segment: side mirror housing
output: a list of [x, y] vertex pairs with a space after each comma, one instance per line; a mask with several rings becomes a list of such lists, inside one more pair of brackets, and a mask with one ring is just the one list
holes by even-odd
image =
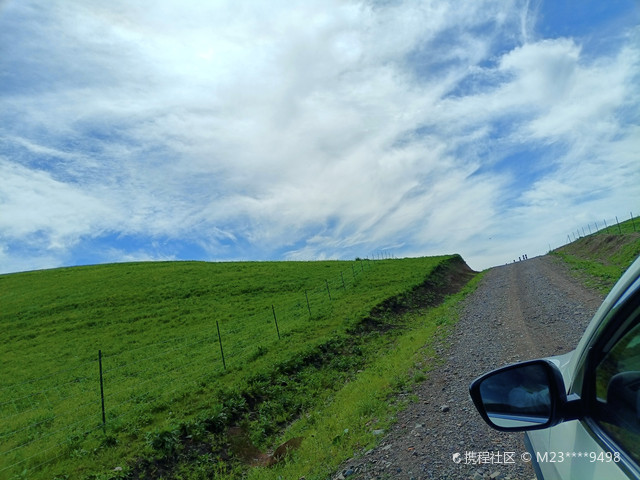
[[485, 421], [494, 428], [501, 431], [522, 431], [548, 428], [563, 421], [568, 405], [574, 410], [579, 399], [568, 402], [562, 376], [557, 366], [547, 360], [533, 360], [507, 366], [488, 373], [475, 380], [470, 386], [470, 395], [477, 409]]

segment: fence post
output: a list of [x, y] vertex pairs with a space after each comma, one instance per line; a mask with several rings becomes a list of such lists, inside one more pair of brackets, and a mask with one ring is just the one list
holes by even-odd
[[99, 364], [99, 370], [100, 388], [101, 398], [102, 420], [103, 430], [106, 434], [106, 422], [105, 407], [104, 394], [103, 377], [102, 358], [102, 354], [100, 349], [98, 354]]
[[329, 300], [331, 301], [332, 299], [329, 286], [328, 281], [329, 280], [325, 279], [326, 286], [328, 293]]
[[606, 232], [607, 234], [609, 233], [608, 230], [608, 226], [606, 222], [606, 218], [605, 220], [603, 220], [605, 227]]
[[279, 328], [278, 326], [277, 319], [274, 306], [272, 303], [272, 310], [275, 324], [277, 332], [278, 338], [279, 340], [280, 338]]
[[346, 287], [344, 279], [343, 273], [341, 270], [340, 275], [341, 273], [341, 278], [344, 291], [345, 289], [346, 291]]
[[634, 232], [636, 232], [636, 230], [634, 218], [632, 212], [630, 212], [631, 219], [633, 227]]
[[622, 233], [621, 229], [618, 219], [617, 215], [615, 218], [616, 218], [616, 222], [619, 230], [619, 234], [623, 234]]
[[219, 340], [219, 344], [221, 352], [221, 354], [223, 365], [224, 370], [226, 370], [226, 364], [224, 355], [223, 348], [221, 340], [221, 336], [219, 326], [217, 319], [216, 321], [217, 331]]
[[312, 317], [308, 295], [306, 288], [305, 290], [305, 295], [306, 301], [308, 308], [310, 318]]
[[355, 268], [353, 264], [351, 265], [352, 267], [352, 272], [354, 280], [354, 283], [356, 279]]

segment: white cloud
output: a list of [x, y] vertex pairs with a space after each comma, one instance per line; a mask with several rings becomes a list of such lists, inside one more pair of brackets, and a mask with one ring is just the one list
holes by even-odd
[[82, 235], [98, 234], [104, 227], [112, 222], [113, 213], [100, 199], [90, 196], [87, 192], [68, 184], [55, 180], [45, 172], [28, 169], [0, 159], [0, 175], [3, 179], [3, 186], [0, 195], [3, 210], [0, 216], [0, 229], [3, 237], [15, 240], [29, 239], [32, 235], [44, 235], [47, 239], [45, 248], [54, 250], [68, 248], [74, 245]]
[[[36, 236], [43, 248], [67, 249], [84, 239], [113, 234], [189, 240], [215, 257], [238, 255], [231, 245], [243, 244], [242, 255], [284, 255], [313, 258], [359, 254], [392, 245], [408, 253], [447, 247], [469, 254], [484, 268], [505, 246], [478, 243], [478, 238], [498, 238], [506, 222], [524, 226], [528, 215], [539, 225], [551, 206], [569, 207], [567, 216], [586, 208], [614, 208], [619, 196], [605, 189], [623, 181], [620, 195], [628, 195], [638, 174], [632, 169], [638, 138], [623, 109], [638, 106], [638, 50], [630, 40], [612, 55], [588, 54], [578, 40], [567, 38], [535, 39], [535, 12], [528, 2], [413, 2], [279, 2], [239, 4], [235, 2], [121, 2], [111, 3], [54, 1], [37, 10], [29, 2], [11, 3], [0, 15], [0, 28], [24, 38], [10, 58], [0, 61], [10, 85], [0, 95], [1, 168], [8, 175], [0, 188], [3, 214], [0, 218], [0, 243]], [[540, 178], [518, 179], [507, 156], [522, 150], [540, 173]], [[132, 254], [116, 247], [105, 259], [160, 258], [165, 254], [152, 247], [147, 253], [136, 246]], [[573, 199], [598, 190], [601, 200], [582, 203]], [[539, 157], [538, 151], [551, 145], [562, 146]], [[18, 19], [24, 31], [8, 29]], [[607, 175], [598, 175], [598, 165], [606, 165]], [[521, 239], [516, 229], [507, 241]]]

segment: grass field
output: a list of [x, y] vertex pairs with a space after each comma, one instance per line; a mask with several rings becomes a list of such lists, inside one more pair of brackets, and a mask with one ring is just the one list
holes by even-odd
[[[25, 478], [209, 478], [233, 478], [242, 472], [266, 478], [284, 468], [309, 472], [329, 471], [339, 458], [335, 453], [325, 457], [316, 453], [337, 447], [350, 449], [373, 440], [367, 421], [383, 427], [393, 409], [383, 397], [406, 382], [414, 353], [455, 315], [453, 304], [443, 304], [448, 313], [399, 315], [384, 299], [401, 298], [444, 262], [459, 261], [459, 256], [410, 259], [344, 262], [258, 262], [236, 263], [175, 262], [106, 265], [49, 270], [0, 276], [0, 327], [4, 333], [0, 349], [0, 479]], [[231, 425], [240, 426], [242, 444], [265, 451], [291, 431], [306, 438], [299, 450], [316, 451], [270, 468], [249, 468], [240, 449], [226, 433]], [[105, 413], [103, 424], [98, 351], [101, 355]], [[361, 327], [372, 311], [378, 312], [371, 328]], [[341, 427], [340, 417], [351, 427]]]
[[562, 258], [587, 285], [597, 289], [603, 293], [607, 293], [623, 273], [640, 254], [640, 219], [635, 218], [609, 227], [591, 235], [579, 239], [555, 250], [552, 253]]

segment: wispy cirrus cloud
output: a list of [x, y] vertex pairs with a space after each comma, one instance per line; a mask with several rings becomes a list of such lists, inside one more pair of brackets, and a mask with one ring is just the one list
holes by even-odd
[[[157, 258], [247, 259], [280, 258], [348, 258], [391, 247], [396, 255], [461, 252], [476, 269], [505, 261], [505, 250], [539, 252], [557, 237], [564, 239], [564, 224], [575, 218], [616, 214], [638, 204], [640, 172], [634, 156], [638, 149], [638, 31], [629, 15], [636, 14], [632, 2], [571, 32], [554, 35], [552, 4], [523, 2], [395, 2], [309, 2], [291, 7], [290, 3], [182, 2], [49, 2], [45, 6], [13, 1], [0, 8], [0, 167], [0, 271], [94, 262]], [[592, 42], [592, 32], [606, 32], [607, 41]]]

